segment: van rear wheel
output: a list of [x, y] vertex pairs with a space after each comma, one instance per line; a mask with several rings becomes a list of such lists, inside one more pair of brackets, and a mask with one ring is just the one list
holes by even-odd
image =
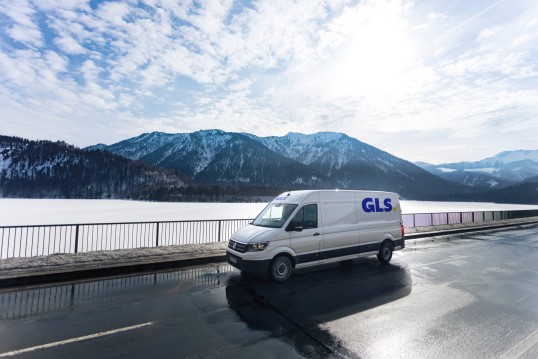
[[270, 275], [273, 280], [277, 282], [283, 282], [287, 280], [291, 276], [293, 269], [293, 265], [291, 261], [288, 257], [284, 255], [280, 255], [273, 259], [270, 266]]
[[386, 241], [382, 243], [379, 253], [377, 256], [378, 260], [383, 263], [387, 263], [391, 261], [393, 249], [392, 244], [388, 241]]

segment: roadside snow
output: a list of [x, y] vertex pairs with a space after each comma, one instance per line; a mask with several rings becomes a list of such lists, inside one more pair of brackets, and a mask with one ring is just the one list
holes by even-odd
[[18, 274], [27, 273], [65, 271], [71, 271], [79, 269], [86, 269], [119, 266], [127, 264], [145, 263], [198, 258], [210, 256], [223, 256], [225, 253], [227, 242], [219, 243], [178, 245], [149, 248], [126, 249], [110, 251], [100, 251], [70, 254], [55, 254], [47, 256], [41, 256], [25, 258], [12, 258], [0, 260], [0, 278], [14, 276]]

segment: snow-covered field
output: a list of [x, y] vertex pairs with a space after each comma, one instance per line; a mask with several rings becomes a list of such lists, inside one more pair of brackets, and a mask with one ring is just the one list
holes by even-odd
[[[210, 243], [225, 241], [238, 229], [245, 225], [249, 221], [234, 221], [176, 222], [181, 221], [236, 219], [253, 219], [264, 207], [265, 203], [165, 203], [119, 200], [72, 200], [0, 199], [0, 226], [63, 225], [38, 227], [0, 228], [0, 259], [15, 257], [30, 257], [43, 254], [84, 252], [104, 250], [129, 249], [144, 247], [154, 247], [157, 243], [161, 246]], [[478, 211], [498, 211], [524, 209], [538, 209], [538, 206], [529, 206], [483, 203], [431, 202], [402, 201], [403, 213], [465, 212]], [[163, 222], [170, 221], [170, 223], [159, 223], [137, 224], [136, 222]], [[135, 222], [130, 225], [112, 223]], [[413, 219], [414, 227], [418, 223]]]
[[[12, 199], [0, 198], [0, 226], [21, 225], [104, 223], [131, 222], [174, 221], [216, 219], [252, 219], [265, 207], [266, 203], [187, 203], [153, 202], [122, 200], [77, 200], [55, 199]], [[418, 213], [480, 211], [492, 211], [530, 209], [538, 209], [538, 205], [524, 205], [466, 202], [445, 202], [401, 201], [403, 213]]]

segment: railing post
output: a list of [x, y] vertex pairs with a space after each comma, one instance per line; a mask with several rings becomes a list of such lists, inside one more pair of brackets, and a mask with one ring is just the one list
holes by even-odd
[[79, 235], [79, 225], [76, 225], [75, 242], [75, 248], [74, 253], [78, 253], [78, 249]]
[[159, 245], [159, 222], [157, 222], [156, 225], [157, 226], [156, 229], [156, 247], [160, 246]]
[[222, 241], [221, 240], [221, 222], [223, 221], [219, 220], [218, 223], [218, 242]]
[[463, 213], [464, 212], [460, 212], [460, 223], [463, 223], [463, 215], [462, 217]]

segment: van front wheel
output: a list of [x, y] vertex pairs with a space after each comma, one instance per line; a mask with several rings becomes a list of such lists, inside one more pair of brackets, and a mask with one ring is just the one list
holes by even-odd
[[271, 263], [270, 270], [270, 275], [273, 280], [277, 282], [283, 282], [287, 280], [291, 275], [293, 270], [293, 266], [291, 261], [288, 257], [284, 255], [280, 255], [275, 258]]
[[386, 241], [382, 243], [379, 253], [377, 256], [378, 260], [383, 263], [387, 263], [391, 261], [392, 255], [393, 250], [392, 245], [389, 241]]

